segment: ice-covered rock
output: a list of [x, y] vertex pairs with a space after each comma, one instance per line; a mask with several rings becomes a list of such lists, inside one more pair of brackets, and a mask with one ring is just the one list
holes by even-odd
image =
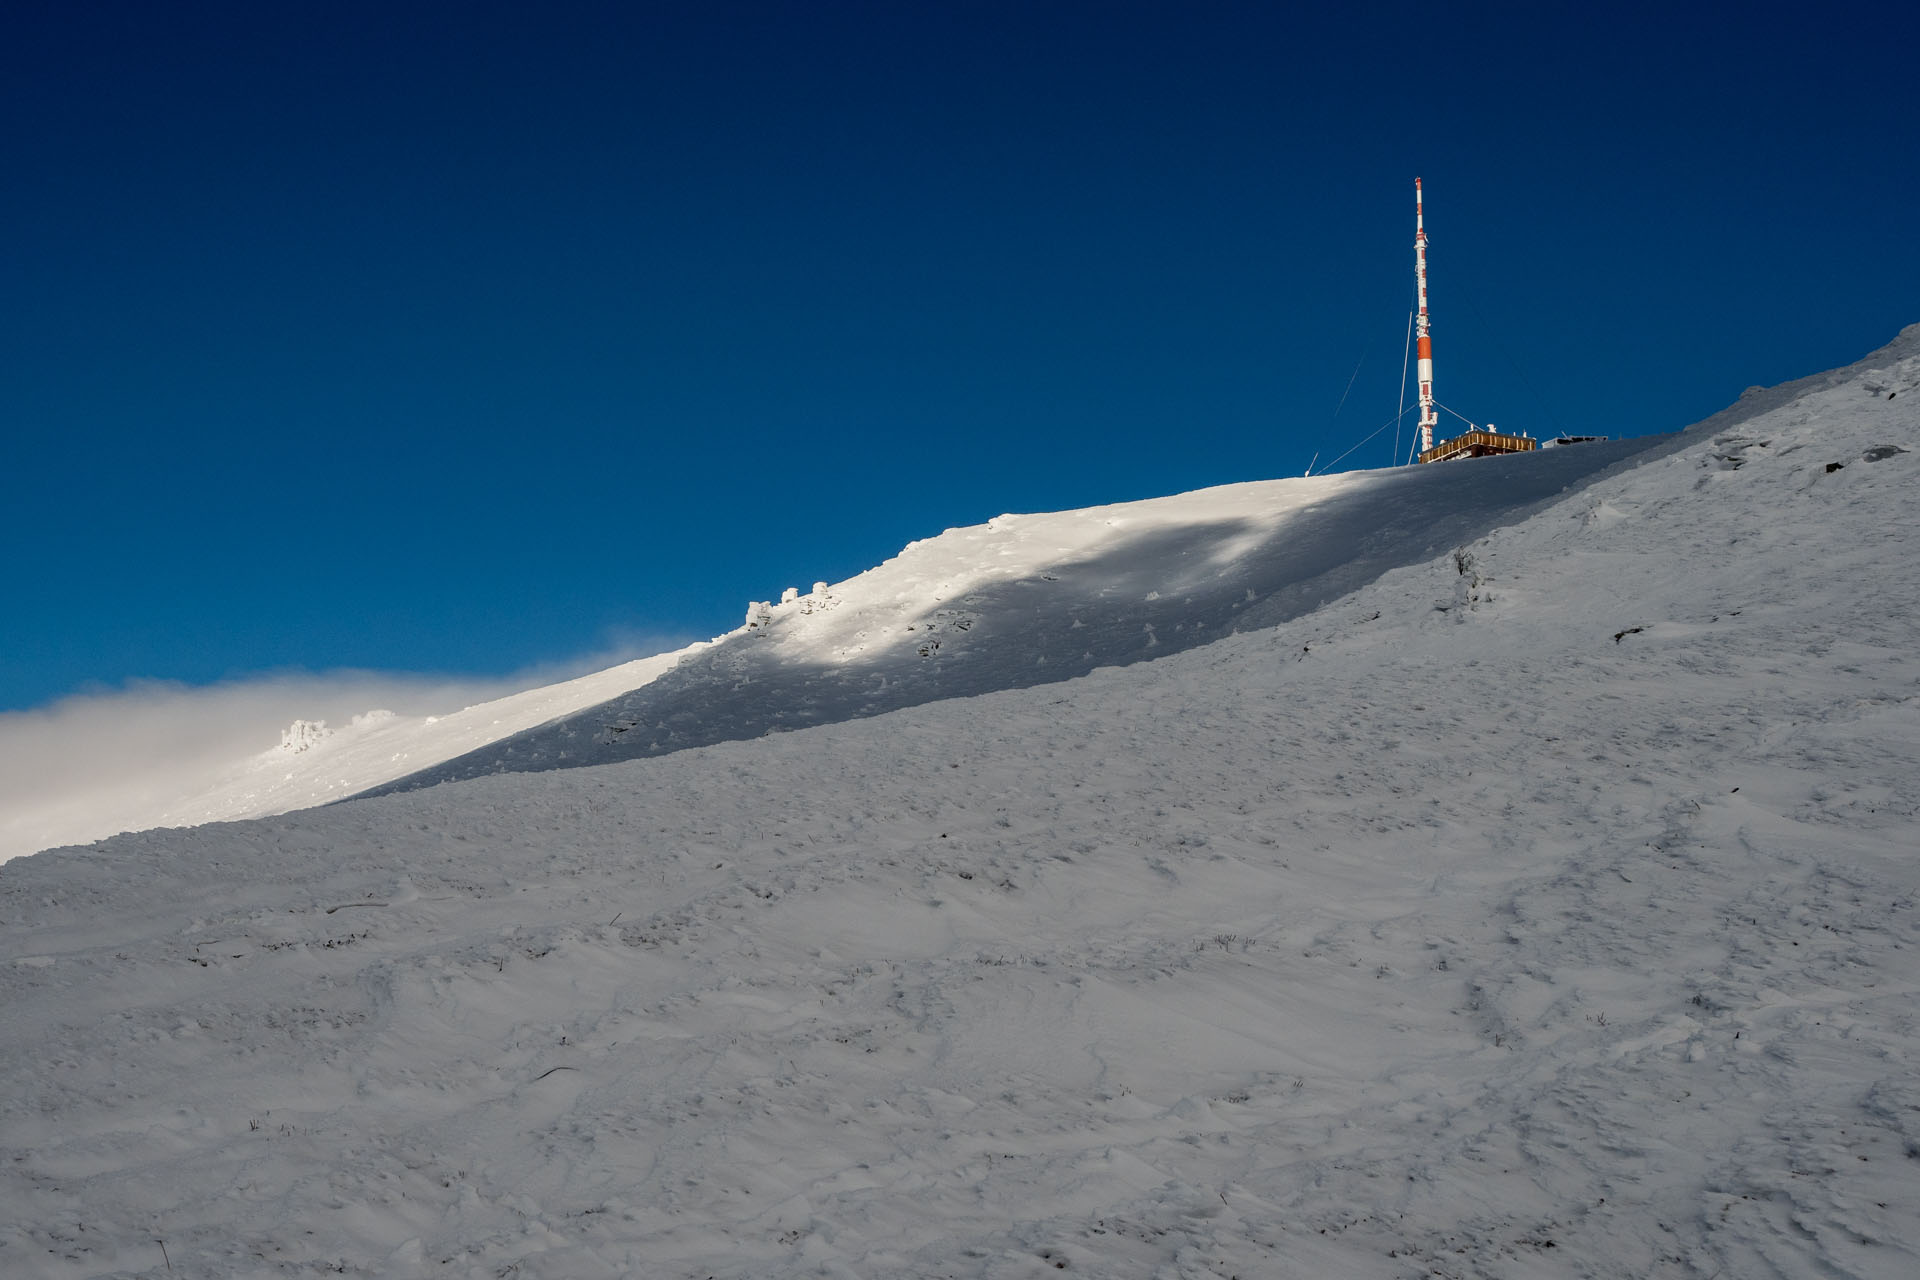
[[324, 720], [314, 720], [296, 719], [288, 728], [282, 731], [279, 751], [290, 754], [302, 753], [318, 745], [332, 734]]

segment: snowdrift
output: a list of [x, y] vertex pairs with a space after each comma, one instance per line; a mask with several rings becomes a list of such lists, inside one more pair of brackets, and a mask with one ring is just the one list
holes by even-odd
[[[601, 767], [507, 773], [251, 822], [133, 835], [0, 867], [0, 1272], [10, 1276], [960, 1277], [1913, 1276], [1920, 1266], [1920, 657], [1917, 653], [1920, 328], [1858, 366], [1747, 402], [1573, 491], [1366, 580], [1321, 606], [1150, 662]], [[1215, 566], [1283, 550], [1280, 524], [1196, 541], [1134, 587], [1196, 600]], [[844, 647], [861, 629], [794, 604], [763, 645]], [[1050, 598], [1025, 578], [961, 585], [1005, 603]], [[1429, 469], [1466, 485], [1504, 462]]]

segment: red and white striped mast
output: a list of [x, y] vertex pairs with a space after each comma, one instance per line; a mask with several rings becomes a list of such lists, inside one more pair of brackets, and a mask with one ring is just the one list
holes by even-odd
[[1418, 298], [1416, 325], [1418, 371], [1420, 451], [1424, 453], [1432, 448], [1437, 418], [1432, 388], [1433, 370], [1427, 293], [1426, 262], [1427, 237], [1424, 224], [1421, 178], [1416, 177], [1416, 275]]

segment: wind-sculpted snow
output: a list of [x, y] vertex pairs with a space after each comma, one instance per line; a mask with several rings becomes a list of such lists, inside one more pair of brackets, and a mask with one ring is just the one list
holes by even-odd
[[1903, 1280], [1920, 1272], [1920, 976], [1920, 508], [1920, 352], [1911, 344], [1779, 404], [1686, 438], [1520, 520], [1378, 576], [1327, 606], [1146, 664], [610, 766], [490, 777], [251, 822], [133, 835], [0, 866], [0, 1276], [660, 1277], [669, 1280], [1095, 1275], [1110, 1280], [1654, 1277]]
[[[246, 681], [200, 690], [174, 686], [72, 699], [41, 712], [0, 717], [0, 861], [64, 844], [76, 844], [125, 831], [267, 816], [338, 800], [528, 727], [595, 705], [668, 669], [696, 646], [615, 664], [579, 677], [500, 695], [506, 680], [477, 685], [349, 673], [320, 677]], [[406, 712], [380, 708], [378, 698], [402, 698]], [[279, 717], [293, 707], [306, 713], [290, 721]]]
[[880, 714], [928, 702], [1059, 682], [1104, 667], [1160, 658], [1239, 631], [1275, 625], [1347, 594], [1393, 567], [1414, 563], [1515, 519], [1618, 464], [1672, 443], [1664, 436], [1545, 451], [1471, 466], [1412, 468], [1226, 486], [1175, 497], [1062, 513], [1008, 516], [919, 542], [874, 571], [767, 610], [765, 621], [687, 657], [657, 678], [598, 706], [500, 740], [377, 789], [374, 795], [489, 774], [592, 765]]

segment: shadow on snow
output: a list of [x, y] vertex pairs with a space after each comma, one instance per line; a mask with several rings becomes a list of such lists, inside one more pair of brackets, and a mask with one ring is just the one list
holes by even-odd
[[933, 701], [1064, 681], [1106, 667], [1165, 657], [1237, 632], [1278, 625], [1350, 593], [1394, 568], [1423, 561], [1526, 516], [1613, 468], [1668, 451], [1679, 439], [1669, 434], [1456, 464], [1379, 471], [1264, 530], [1255, 522], [1239, 519], [1148, 532], [1082, 560], [1060, 562], [1023, 579], [994, 581], [955, 592], [917, 620], [911, 634], [834, 662], [804, 661], [782, 654], [777, 638], [790, 615], [778, 615], [764, 631], [730, 635], [652, 682], [598, 706], [529, 730], [361, 794], [356, 799], [481, 776], [597, 765], [880, 714]]

